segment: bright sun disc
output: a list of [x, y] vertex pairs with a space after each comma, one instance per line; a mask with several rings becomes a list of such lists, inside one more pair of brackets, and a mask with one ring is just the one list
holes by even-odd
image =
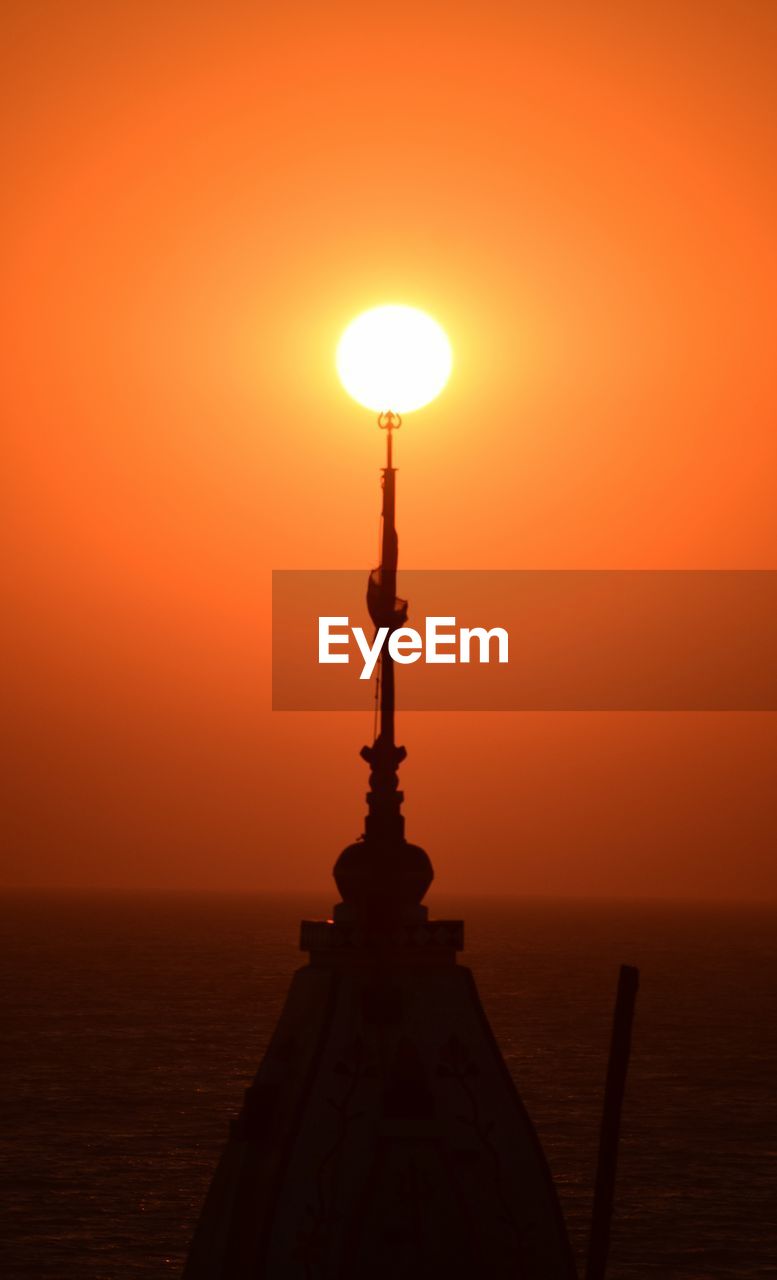
[[336, 361], [338, 374], [345, 389], [357, 402], [376, 412], [392, 411], [401, 414], [421, 408], [437, 396], [446, 384], [452, 368], [452, 352], [447, 336], [435, 320], [420, 310], [402, 305], [386, 305], [369, 310], [352, 321], [343, 334], [337, 348]]

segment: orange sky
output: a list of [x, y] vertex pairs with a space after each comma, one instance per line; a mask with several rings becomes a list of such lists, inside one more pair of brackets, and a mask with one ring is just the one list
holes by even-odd
[[[336, 382], [332, 352], [345, 322], [365, 307], [394, 299], [425, 307], [445, 325], [455, 348], [456, 374], [439, 402], [409, 420], [398, 441], [401, 562], [407, 567], [777, 568], [774, 337], [777, 114], [773, 64], [777, 11], [772, 3], [452, 3], [114, 4], [15, 1], [4, 8], [3, 257], [4, 584], [8, 618], [0, 639], [6, 681], [5, 883], [16, 885], [327, 887], [333, 858], [360, 828], [367, 771], [356, 753], [371, 731], [360, 717], [270, 713], [269, 617], [271, 567], [368, 567], [375, 559], [381, 438]], [[445, 890], [654, 896], [777, 897], [773, 764], [777, 735], [774, 715], [417, 714], [400, 719], [409, 838], [426, 844]]]

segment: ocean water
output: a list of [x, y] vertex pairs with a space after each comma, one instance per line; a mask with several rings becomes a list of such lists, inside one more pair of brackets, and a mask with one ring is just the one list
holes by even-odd
[[[5, 1280], [127, 1280], [178, 1275], [195, 1218], [226, 1133], [276, 1020], [292, 970], [303, 961], [296, 947], [299, 917], [326, 914], [331, 903], [310, 897], [11, 895], [0, 898], [3, 1025], [0, 1079], [2, 1158], [0, 1273]], [[547, 1152], [579, 1259], [583, 1258], [591, 1204], [599, 1117], [618, 964], [639, 964], [641, 981], [625, 1110], [610, 1280], [777, 1277], [777, 912], [773, 909], [431, 899], [433, 914], [464, 916], [467, 941], [463, 961], [473, 967], [488, 1015]]]

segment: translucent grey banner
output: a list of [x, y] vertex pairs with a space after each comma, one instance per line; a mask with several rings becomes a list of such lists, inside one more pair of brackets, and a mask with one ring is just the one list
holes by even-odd
[[281, 570], [273, 572], [273, 707], [277, 710], [364, 710], [373, 704], [381, 653], [393, 646], [398, 708], [405, 710], [719, 710], [762, 711], [777, 710], [777, 571], [405, 570], [398, 575], [397, 593], [410, 603], [403, 635], [376, 637], [365, 606], [368, 571]]

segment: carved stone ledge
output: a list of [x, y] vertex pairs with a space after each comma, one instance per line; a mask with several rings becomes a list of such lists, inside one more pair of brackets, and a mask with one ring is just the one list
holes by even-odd
[[439, 920], [401, 923], [388, 930], [377, 931], [354, 922], [302, 920], [300, 931], [300, 950], [313, 952], [344, 953], [374, 949], [396, 949], [404, 953], [436, 953], [462, 950], [464, 925], [462, 920]]

